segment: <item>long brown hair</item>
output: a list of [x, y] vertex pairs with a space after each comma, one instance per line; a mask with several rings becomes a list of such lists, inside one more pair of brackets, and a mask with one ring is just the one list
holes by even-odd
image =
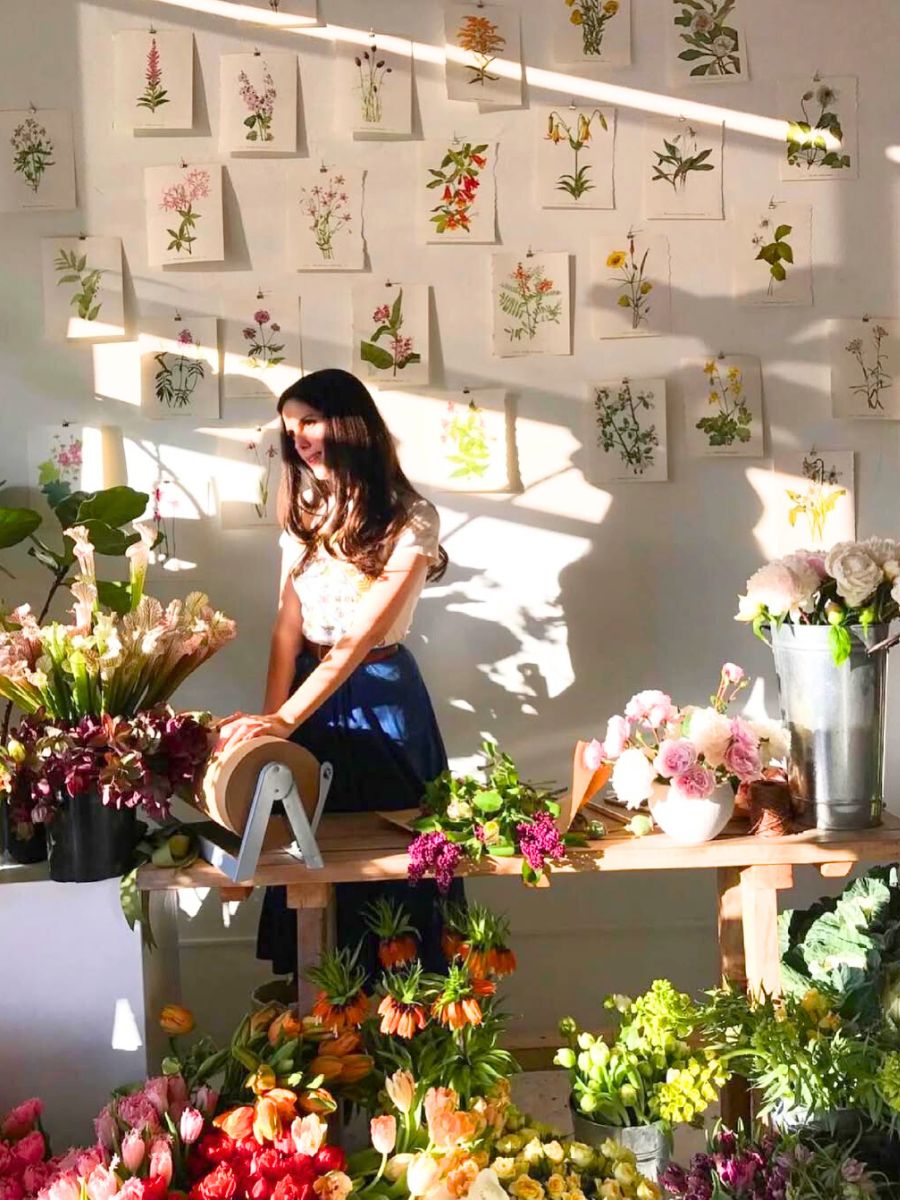
[[[339, 369], [322, 369], [300, 379], [281, 394], [276, 408], [280, 416], [289, 400], [302, 401], [323, 415], [325, 425], [324, 461], [329, 473], [327, 480], [318, 480], [299, 454], [281, 419], [281, 453], [286, 475], [286, 511], [283, 518], [285, 529], [309, 551], [321, 543], [332, 556], [336, 550], [366, 575], [375, 578], [380, 575], [406, 523], [411, 506], [422, 498], [401, 469], [392, 437], [368, 389], [354, 375]], [[447, 567], [447, 554], [439, 546], [440, 560], [429, 567], [428, 579], [440, 579]], [[301, 560], [299, 571], [308, 557], [308, 552]], [[332, 532], [325, 534], [326, 523]]]

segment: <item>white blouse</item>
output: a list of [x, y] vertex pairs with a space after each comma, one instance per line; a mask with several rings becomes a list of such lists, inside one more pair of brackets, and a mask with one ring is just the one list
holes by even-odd
[[[332, 645], [348, 632], [354, 624], [359, 603], [374, 581], [348, 561], [328, 553], [320, 544], [313, 552], [303, 571], [294, 577], [293, 583], [301, 604], [304, 636], [315, 643]], [[413, 549], [435, 565], [439, 560], [440, 520], [436, 508], [423, 497], [411, 505], [408, 520], [395, 543], [395, 550]], [[403, 641], [408, 634], [422, 586], [411, 595], [381, 644], [390, 645]], [[287, 559], [285, 565], [290, 571], [296, 567], [307, 551], [286, 529], [278, 540]]]

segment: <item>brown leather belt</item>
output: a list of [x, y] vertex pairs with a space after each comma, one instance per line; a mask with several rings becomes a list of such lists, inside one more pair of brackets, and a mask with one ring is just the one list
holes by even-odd
[[[395, 654], [400, 648], [399, 642], [388, 645], [374, 648], [365, 657], [360, 665], [381, 661]], [[303, 653], [310, 653], [319, 663], [323, 661], [333, 648], [331, 644], [320, 644], [305, 638], [303, 645]]]

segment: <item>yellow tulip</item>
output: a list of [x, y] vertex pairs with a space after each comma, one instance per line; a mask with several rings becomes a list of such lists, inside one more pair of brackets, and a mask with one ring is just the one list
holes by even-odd
[[159, 1018], [159, 1026], [170, 1036], [175, 1036], [189, 1034], [195, 1027], [195, 1020], [190, 1010], [182, 1006], [174, 1004], [167, 1004], [162, 1009]]

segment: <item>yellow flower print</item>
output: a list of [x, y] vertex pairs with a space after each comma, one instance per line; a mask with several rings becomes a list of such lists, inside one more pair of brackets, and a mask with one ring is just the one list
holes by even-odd
[[641, 295], [647, 295], [652, 291], [653, 285], [651, 282], [645, 281], [640, 285], [640, 291]]
[[606, 261], [606, 267], [614, 269], [618, 269], [624, 266], [627, 260], [626, 251], [616, 250], [609, 255]]
[[603, 6], [603, 11], [611, 16], [616, 14], [619, 9], [619, 0], [606, 0], [606, 2]]
[[705, 374], [710, 375], [714, 374], [716, 367], [714, 361], [707, 361], [703, 369]]

